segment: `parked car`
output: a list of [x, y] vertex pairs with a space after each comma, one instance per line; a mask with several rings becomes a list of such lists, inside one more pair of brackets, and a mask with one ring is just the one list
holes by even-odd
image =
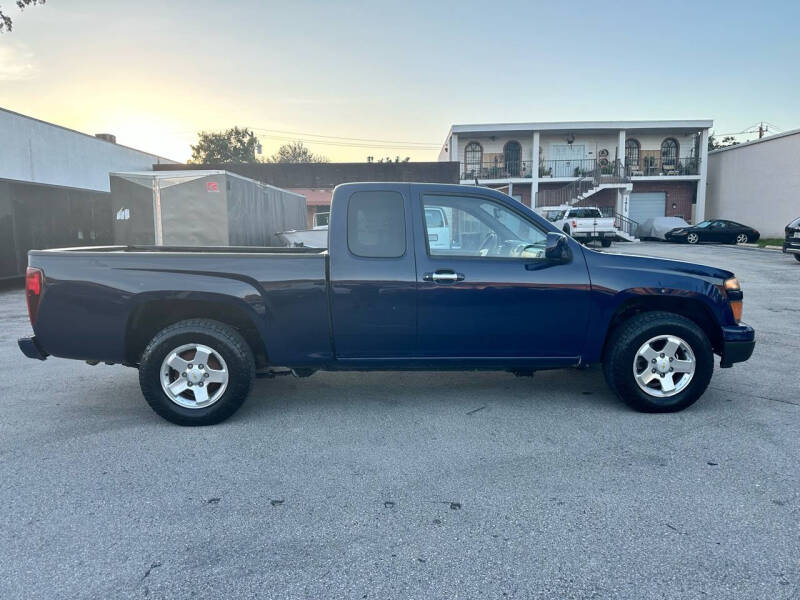
[[666, 240], [667, 233], [676, 229], [689, 228], [690, 226], [682, 217], [657, 217], [648, 219], [639, 224], [635, 231], [635, 235], [642, 239], [651, 239]]
[[443, 249], [450, 248], [452, 243], [451, 232], [448, 221], [447, 215], [444, 208], [436, 206], [425, 207], [426, 232], [427, 233], [429, 248]]
[[666, 233], [665, 237], [669, 241], [693, 244], [701, 242], [712, 242], [736, 244], [741, 243], [754, 242], [759, 239], [760, 233], [755, 229], [733, 221], [725, 220], [706, 220], [693, 226], [676, 228]]
[[788, 224], [785, 229], [785, 240], [783, 246], [783, 252], [793, 254], [795, 259], [800, 263], [800, 218], [798, 218]]
[[[327, 250], [288, 248], [96, 247], [30, 251], [25, 291], [34, 335], [18, 340], [21, 351], [30, 358], [60, 357], [138, 367], [140, 387], [147, 402], [162, 417], [184, 426], [218, 423], [233, 414], [247, 397], [254, 377], [289, 374], [306, 377], [316, 370], [497, 369], [520, 373], [601, 363], [611, 390], [636, 409], [651, 412], [678, 411], [694, 403], [709, 385], [716, 353], [723, 368], [748, 359], [755, 346], [754, 329], [741, 322], [743, 294], [735, 275], [723, 269], [670, 260], [604, 253], [586, 248], [514, 199], [488, 188], [438, 184], [365, 183], [340, 185], [334, 190]], [[429, 247], [425, 211], [433, 206], [447, 210], [453, 234], [451, 248]], [[78, 379], [60, 385], [81, 385]]]
[[592, 241], [600, 241], [603, 247], [609, 247], [618, 234], [614, 225], [615, 221], [613, 217], [604, 217], [598, 207], [569, 207], [554, 218], [552, 222], [555, 226], [574, 238], [585, 243]]

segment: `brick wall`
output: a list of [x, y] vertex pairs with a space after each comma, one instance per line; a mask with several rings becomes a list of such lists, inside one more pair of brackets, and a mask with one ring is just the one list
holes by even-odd
[[585, 199], [578, 202], [576, 206], [587, 206], [613, 210], [616, 206], [617, 192], [616, 188], [606, 188], [595, 193]]
[[633, 193], [642, 192], [666, 192], [666, 216], [680, 216], [691, 223], [693, 205], [696, 193], [696, 181], [688, 181], [656, 182], [653, 181], [649, 182], [633, 182]]

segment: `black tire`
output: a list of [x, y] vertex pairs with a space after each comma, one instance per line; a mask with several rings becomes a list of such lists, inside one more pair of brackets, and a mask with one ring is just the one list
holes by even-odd
[[602, 247], [607, 248], [611, 246], [612, 242], [612, 240], [608, 239], [602, 239], [601, 242]]
[[[252, 351], [242, 336], [233, 328], [220, 322], [208, 319], [191, 319], [178, 322], [163, 329], [149, 342], [141, 358], [139, 369], [140, 388], [150, 407], [163, 418], [175, 424], [186, 426], [210, 425], [222, 422], [236, 412], [246, 399], [255, 375], [255, 365]], [[204, 344], [220, 354], [226, 363], [228, 374], [227, 386], [223, 394], [212, 404], [205, 407], [187, 408], [172, 401], [161, 387], [161, 367], [166, 356], [177, 348], [186, 344]]]
[[565, 224], [563, 227], [563, 232], [568, 235], [570, 235], [570, 226]]
[[[749, 236], [745, 233], [741, 233], [734, 237], [733, 242], [735, 244], [744, 243], [748, 243], [749, 241]], [[743, 240], [741, 242], [739, 239], [740, 236], [743, 236]]]
[[[680, 411], [693, 404], [705, 391], [713, 374], [714, 358], [710, 341], [701, 328], [691, 320], [677, 314], [665, 312], [646, 312], [634, 316], [617, 327], [612, 333], [607, 343], [603, 366], [605, 378], [610, 387], [622, 400], [635, 409], [644, 412], [655, 413]], [[661, 398], [650, 395], [641, 389], [637, 383], [633, 371], [634, 359], [639, 348], [653, 337], [664, 334], [679, 336], [690, 346], [695, 358], [695, 373], [685, 389], [672, 396]]]
[[697, 233], [695, 238], [692, 238], [691, 234], [687, 235], [686, 242], [692, 245], [697, 244], [700, 242], [700, 237]]
[[793, 254], [794, 258], [799, 262], [800, 262], [800, 254]]

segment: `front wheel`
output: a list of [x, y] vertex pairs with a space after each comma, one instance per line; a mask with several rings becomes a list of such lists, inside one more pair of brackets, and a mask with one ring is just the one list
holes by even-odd
[[617, 328], [608, 340], [604, 364], [604, 374], [609, 385], [621, 399], [637, 410], [645, 412], [675, 412], [690, 406], [703, 394], [709, 383], [713, 372], [713, 350], [705, 333], [692, 321], [677, 314], [664, 312], [649, 312], [634, 316]]
[[748, 242], [748, 235], [745, 233], [741, 233], [736, 236], [735, 242], [738, 244], [743, 244]]
[[697, 244], [699, 241], [699, 234], [695, 233], [689, 233], [686, 238], [688, 243], [691, 244]]
[[794, 258], [799, 262], [800, 262], [800, 254], [793, 254]]
[[602, 247], [607, 248], [611, 246], [612, 242], [612, 240], [608, 239], [602, 239], [601, 242]]
[[249, 345], [235, 329], [218, 321], [206, 319], [192, 319], [176, 323], [163, 329], [150, 341], [141, 358], [139, 370], [140, 387], [147, 402], [155, 412], [168, 421], [185, 426], [216, 424], [230, 417], [241, 405], [248, 395], [255, 373], [254, 358]]

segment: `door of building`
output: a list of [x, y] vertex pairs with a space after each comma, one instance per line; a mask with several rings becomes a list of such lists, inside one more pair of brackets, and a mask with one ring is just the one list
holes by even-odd
[[580, 175], [582, 163], [585, 158], [585, 146], [573, 144], [553, 144], [550, 148], [551, 160], [555, 161], [553, 165], [553, 177], [574, 177]]

